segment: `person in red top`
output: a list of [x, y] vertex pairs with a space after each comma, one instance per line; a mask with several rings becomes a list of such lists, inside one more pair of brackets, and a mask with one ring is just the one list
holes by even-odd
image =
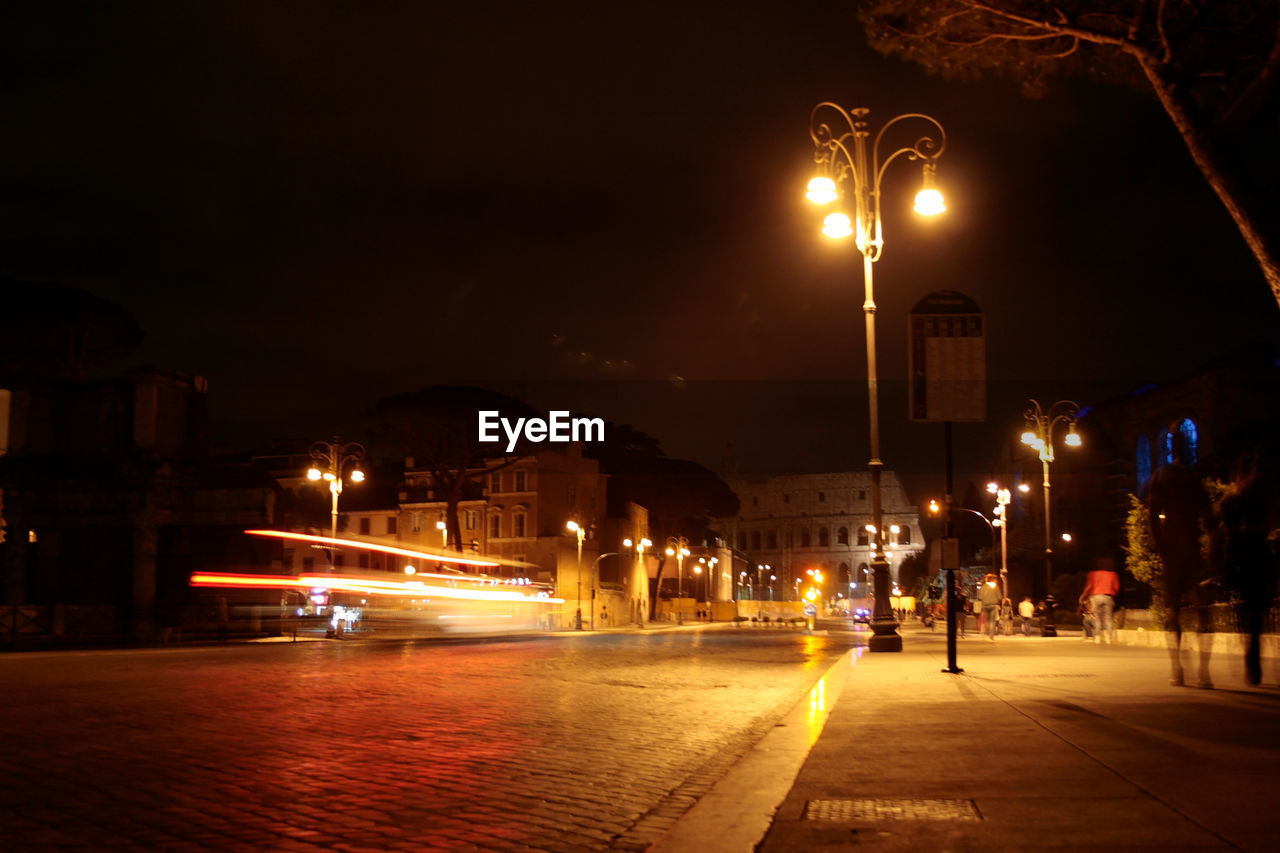
[[1097, 621], [1097, 632], [1093, 640], [1098, 643], [1114, 643], [1114, 628], [1113, 619], [1116, 597], [1119, 592], [1119, 578], [1111, 558], [1101, 558], [1095, 562], [1095, 569], [1088, 573], [1084, 590], [1080, 599], [1080, 603], [1089, 602]]

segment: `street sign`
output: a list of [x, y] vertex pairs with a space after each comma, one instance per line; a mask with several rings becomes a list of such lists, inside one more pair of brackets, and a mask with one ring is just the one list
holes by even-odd
[[909, 399], [909, 419], [916, 421], [984, 421], [986, 416], [985, 323], [980, 308], [972, 299], [956, 291], [938, 291], [925, 296], [909, 314], [909, 372], [911, 384]]
[[806, 603], [803, 608], [803, 611], [806, 616], [812, 617], [817, 615], [817, 606], [812, 603]]

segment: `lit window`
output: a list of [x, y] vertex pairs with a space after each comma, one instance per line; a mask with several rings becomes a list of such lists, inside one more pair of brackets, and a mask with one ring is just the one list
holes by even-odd
[[1198, 432], [1196, 424], [1188, 418], [1181, 421], [1177, 429], [1178, 434], [1184, 454], [1183, 463], [1193, 466], [1197, 464], [1198, 451]]
[[897, 536], [897, 542], [901, 545], [907, 545], [911, 544], [911, 529], [907, 526], [902, 526]]
[[859, 546], [869, 546], [869, 533], [863, 527], [857, 530], [857, 536], [856, 541]]
[[410, 514], [411, 528], [411, 532], [416, 533], [420, 533], [422, 529], [423, 516], [423, 512], [413, 512]]
[[476, 510], [466, 510], [464, 514], [465, 522], [465, 529], [472, 531], [478, 529], [479, 523], [479, 512]]

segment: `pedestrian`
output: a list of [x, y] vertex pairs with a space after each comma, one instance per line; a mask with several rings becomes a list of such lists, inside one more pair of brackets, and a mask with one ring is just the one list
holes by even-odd
[[230, 620], [227, 600], [224, 596], [219, 598], [216, 613], [216, 622], [217, 638], [218, 642], [223, 643], [227, 642], [229, 631], [229, 624]]
[[1032, 622], [1035, 616], [1035, 606], [1030, 597], [1031, 596], [1025, 596], [1018, 606], [1018, 610], [1022, 625], [1023, 635], [1030, 636]]
[[1088, 573], [1085, 586], [1080, 599], [1082, 604], [1088, 599], [1091, 611], [1096, 620], [1097, 631], [1092, 638], [1095, 643], [1115, 643], [1113, 618], [1116, 598], [1119, 592], [1119, 578], [1114, 566], [1114, 559], [1107, 557], [1094, 559], [1094, 569]]
[[994, 574], [987, 573], [979, 592], [979, 599], [985, 631], [988, 642], [994, 642], [998, 621], [998, 614], [1002, 597]]
[[1213, 539], [1213, 554], [1228, 588], [1234, 593], [1239, 624], [1247, 639], [1245, 654], [1246, 682], [1252, 685], [1260, 684], [1262, 675], [1260, 636], [1275, 593], [1276, 579], [1276, 560], [1268, 540], [1270, 488], [1264, 477], [1261, 457], [1254, 451], [1244, 456], [1238, 466], [1229, 492], [1219, 501], [1218, 514], [1220, 522]]
[[1180, 651], [1182, 642], [1181, 611], [1191, 605], [1197, 617], [1197, 630], [1200, 635], [1198, 686], [1207, 689], [1213, 687], [1210, 675], [1210, 638], [1206, 636], [1211, 630], [1206, 573], [1200, 545], [1201, 524], [1207, 524], [1211, 514], [1210, 501], [1200, 478], [1187, 463], [1186, 442], [1179, 430], [1171, 434], [1172, 461], [1158, 469], [1151, 477], [1148, 511], [1152, 543], [1161, 563], [1160, 594], [1171, 662], [1171, 684], [1181, 686], [1184, 682]]
[[1082, 595], [1079, 605], [1078, 611], [1081, 617], [1083, 633], [1083, 639], [1087, 642], [1092, 640], [1096, 641], [1098, 626], [1098, 621], [1094, 611], [1092, 601], [1087, 597]]

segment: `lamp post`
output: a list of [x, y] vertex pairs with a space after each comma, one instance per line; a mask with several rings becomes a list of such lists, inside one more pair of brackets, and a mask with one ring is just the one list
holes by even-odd
[[1055, 460], [1053, 443], [1055, 429], [1064, 424], [1069, 429], [1062, 442], [1069, 447], [1079, 447], [1082, 443], [1079, 434], [1075, 432], [1075, 423], [1079, 410], [1078, 405], [1071, 401], [1057, 401], [1045, 412], [1037, 401], [1032, 398], [1030, 407], [1024, 412], [1025, 430], [1021, 437], [1021, 442], [1037, 451], [1042, 464], [1043, 477], [1046, 596], [1051, 592], [1052, 580], [1052, 557], [1050, 464]]
[[[313, 443], [309, 451], [314, 465], [307, 471], [307, 478], [313, 482], [326, 481], [331, 495], [331, 537], [336, 540], [339, 498], [343, 490], [344, 471], [350, 466], [348, 477], [352, 484], [364, 482], [364, 473], [358, 466], [365, 453], [363, 446], [355, 442], [344, 442], [336, 435], [332, 441], [318, 441]], [[334, 568], [334, 549], [330, 547], [330, 570]]]
[[[636, 542], [628, 538], [623, 540], [624, 547], [629, 549], [634, 548], [636, 554], [637, 566], [644, 580], [646, 590], [647, 588], [647, 572], [644, 562], [644, 552], [651, 547], [653, 543], [650, 539], [642, 537]], [[637, 594], [637, 625], [644, 627], [644, 617], [641, 612], [645, 609], [641, 606], [644, 596]]]
[[700, 575], [704, 566], [706, 573], [705, 590], [708, 613], [710, 612], [712, 600], [711, 591], [711, 585], [714, 577], [715, 567], [720, 560], [716, 557], [708, 558], [704, 556], [698, 559], [699, 566], [697, 569]]
[[668, 537], [665, 553], [669, 556], [675, 556], [677, 560], [678, 572], [677, 621], [677, 625], [682, 625], [683, 573], [683, 559], [691, 553], [689, 549], [687, 540], [682, 536], [680, 537]]
[[[1007, 507], [1011, 502], [1011, 490], [1000, 486], [994, 482], [990, 482], [987, 487], [988, 492], [995, 495], [997, 499], [997, 505], [993, 508], [997, 519], [991, 523], [1000, 528], [1001, 552], [1001, 565], [1000, 574], [1002, 582], [1003, 596], [1008, 599], [1007, 577], [1008, 573], [1007, 549], [1008, 515]], [[1022, 482], [1018, 487], [1019, 491], [1025, 493], [1029, 492], [1030, 487]]]
[[581, 585], [582, 553], [586, 532], [585, 527], [575, 520], [571, 520], [566, 523], [566, 529], [575, 534], [577, 542], [577, 581], [575, 623], [575, 630], [582, 630], [581, 593]]
[[[598, 568], [602, 559], [612, 556], [619, 556], [621, 552], [605, 552], [598, 555], [593, 561], [591, 573], [591, 590], [590, 613], [590, 630], [594, 631], [594, 609], [596, 578], [598, 574]], [[631, 547], [631, 540], [625, 538], [624, 547]]]
[[[866, 335], [870, 436], [870, 461], [873, 524], [876, 529], [873, 560], [875, 601], [870, 651], [902, 651], [902, 641], [889, 605], [889, 568], [883, 552], [882, 513], [880, 479], [883, 466], [879, 451], [878, 385], [876, 363], [873, 267], [882, 252], [881, 181], [887, 167], [900, 156], [923, 161], [923, 185], [916, 197], [915, 210], [922, 215], [936, 215], [946, 210], [941, 194], [934, 186], [936, 162], [945, 148], [945, 131], [937, 120], [922, 114], [912, 113], [896, 116], [883, 125], [868, 150], [867, 108], [847, 110], [834, 102], [821, 102], [811, 110], [809, 130], [815, 146], [815, 160], [822, 173], [809, 182], [807, 197], [818, 205], [837, 201], [840, 185], [849, 182], [853, 220], [845, 213], [831, 213], [824, 221], [823, 233], [833, 238], [855, 235], [856, 245], [863, 258], [865, 300], [863, 306]], [[898, 148], [881, 158], [881, 143], [888, 129], [908, 119], [926, 124], [926, 133], [910, 145]]]

